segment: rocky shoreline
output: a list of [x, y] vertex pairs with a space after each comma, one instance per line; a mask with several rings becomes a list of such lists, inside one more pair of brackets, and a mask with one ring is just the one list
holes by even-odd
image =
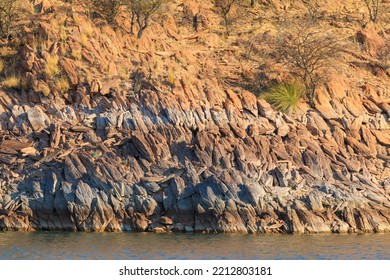
[[[65, 106], [55, 114], [50, 113], [50, 105], [20, 106], [2, 92], [1, 98], [0, 185], [0, 230], [136, 231], [177, 232], [267, 233], [390, 232], [389, 134], [380, 129], [388, 110], [374, 116], [365, 115], [352, 119], [324, 116], [320, 110], [310, 110], [303, 116], [305, 123], [276, 112], [264, 101], [247, 92], [239, 95], [225, 88], [225, 97], [218, 100], [205, 96], [206, 105], [199, 106], [189, 103], [190, 86], [184, 84], [183, 88], [176, 90], [175, 98], [185, 95], [180, 101], [152, 91], [144, 92], [143, 96], [130, 104], [118, 95], [94, 97], [92, 110], [85, 106]], [[317, 101], [317, 107], [325, 106], [320, 97]], [[381, 103], [377, 107], [389, 108], [389, 104]], [[16, 131], [22, 136], [14, 137]]]
[[[186, 0], [171, 2], [162, 16], [155, 20], [141, 40], [128, 33], [126, 17], [118, 17], [118, 25], [110, 25], [97, 18], [93, 23], [84, 10], [74, 9], [71, 3], [43, 1], [34, 14], [21, 23], [22, 39], [15, 50], [4, 49], [3, 53], [13, 54], [11, 62], [17, 61], [28, 90], [0, 88], [0, 230], [32, 231], [36, 230], [240, 233], [350, 233], [390, 231], [390, 121], [389, 72], [378, 66], [378, 53], [385, 42], [372, 23], [361, 29], [360, 19], [349, 18], [348, 6], [335, 14], [340, 34], [347, 33], [352, 48], [342, 52], [342, 66], [317, 88], [312, 109], [303, 103], [296, 115], [290, 116], [274, 111], [269, 104], [242, 86], [243, 76], [256, 76], [259, 62], [250, 58], [257, 46], [254, 34], [262, 41], [274, 31], [275, 20], [286, 17], [285, 9], [290, 9], [292, 19], [302, 17], [302, 8], [264, 6], [247, 14], [254, 19], [245, 21], [233, 36], [221, 37], [220, 18], [211, 2]], [[277, 65], [265, 74], [267, 81], [283, 82], [287, 71]], [[202, 22], [194, 29], [194, 18]], [[246, 46], [253, 48], [245, 56]]]

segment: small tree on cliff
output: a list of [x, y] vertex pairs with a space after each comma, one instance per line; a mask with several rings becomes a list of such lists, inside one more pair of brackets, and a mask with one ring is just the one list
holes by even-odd
[[303, 25], [298, 27], [290, 27], [286, 30], [282, 31], [276, 39], [273, 51], [275, 57], [277, 61], [287, 66], [292, 74], [302, 79], [306, 89], [306, 96], [310, 105], [314, 106], [315, 91], [319, 83], [327, 76], [327, 72], [334, 62], [336, 57], [341, 53], [341, 40], [332, 33], [323, 31], [307, 25]]
[[96, 11], [98, 13], [109, 23], [113, 23], [121, 8], [125, 5], [126, 1], [124, 0], [92, 0]]
[[137, 24], [138, 28], [138, 33], [136, 37], [141, 38], [146, 28], [150, 25], [151, 17], [156, 13], [161, 10], [161, 7], [163, 4], [168, 2], [168, 0], [128, 0], [128, 4], [131, 11], [131, 32], [133, 32], [134, 24]]
[[229, 34], [230, 30], [230, 28], [235, 17], [231, 16], [231, 12], [233, 7], [238, 1], [239, 0], [214, 0], [214, 4], [218, 10], [219, 14], [221, 15], [223, 19], [223, 23], [226, 31], [226, 34]]

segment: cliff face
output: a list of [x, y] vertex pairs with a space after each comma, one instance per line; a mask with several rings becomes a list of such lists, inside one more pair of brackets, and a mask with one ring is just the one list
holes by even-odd
[[[237, 82], [244, 71], [255, 71], [256, 61], [242, 59], [242, 49], [238, 43], [253, 34], [237, 31], [241, 36], [227, 38], [216, 34], [217, 17], [210, 3], [200, 5], [197, 1], [173, 1], [167, 9], [172, 12], [166, 13], [147, 30], [140, 41], [121, 28], [92, 23], [79, 12], [74, 12], [71, 18], [60, 19], [61, 11], [69, 9], [69, 3], [50, 6], [55, 11], [39, 14], [39, 20], [25, 25], [25, 34], [41, 34], [49, 48], [38, 51], [26, 41], [21, 47], [19, 53], [26, 82], [33, 88], [48, 86], [54, 93], [47, 97], [36, 91], [0, 89], [0, 230], [156, 231], [217, 232], [281, 232], [285, 233], [354, 232], [390, 232], [390, 101], [388, 92], [389, 78], [384, 69], [375, 66], [375, 53], [384, 39], [371, 25], [351, 31], [367, 46], [363, 51], [348, 50], [341, 59], [346, 62], [317, 90], [314, 109], [302, 104], [296, 115], [288, 116], [273, 110], [267, 102], [239, 86]], [[71, 89], [62, 95], [56, 90], [54, 77], [47, 74], [47, 66], [52, 56], [58, 57], [61, 71], [71, 84]], [[66, 37], [63, 44], [58, 38], [62, 32], [53, 28], [55, 22], [67, 22]], [[194, 14], [204, 19], [197, 32], [192, 28]], [[268, 13], [277, 13], [286, 8], [271, 7]], [[86, 43], [82, 39], [85, 32], [89, 34]], [[81, 57], [76, 57], [75, 50], [80, 50]]]

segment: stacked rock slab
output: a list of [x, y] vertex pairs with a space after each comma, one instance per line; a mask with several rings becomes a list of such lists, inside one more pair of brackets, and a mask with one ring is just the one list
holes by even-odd
[[[0, 136], [0, 229], [5, 230], [32, 230], [193, 232], [256, 233], [279, 232], [285, 233], [360, 232], [382, 232], [390, 230], [390, 148], [387, 142], [389, 119], [386, 110], [372, 115], [363, 104], [363, 115], [357, 116], [346, 113], [342, 116], [323, 115], [321, 94], [315, 108], [296, 118], [277, 113], [264, 100], [257, 100], [251, 92], [240, 95], [220, 88], [225, 94], [220, 103], [204, 99], [204, 105], [191, 105], [173, 97], [157, 105], [149, 100], [169, 98], [163, 94], [153, 91], [142, 92], [139, 100], [128, 104], [121, 96], [95, 97], [96, 106], [91, 110], [82, 106], [64, 105], [60, 111], [52, 114], [48, 103], [29, 107], [10, 102], [4, 92], [1, 97], [2, 118]], [[100, 107], [102, 99], [113, 106]], [[342, 108], [347, 112], [352, 105], [345, 104]], [[183, 88], [181, 94], [189, 96]], [[380, 109], [384, 104], [375, 104]]]

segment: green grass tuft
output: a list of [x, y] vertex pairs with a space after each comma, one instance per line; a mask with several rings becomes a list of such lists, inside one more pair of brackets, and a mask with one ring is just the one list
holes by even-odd
[[304, 87], [301, 83], [297, 82], [294, 82], [286, 84], [281, 84], [274, 86], [267, 92], [261, 95], [262, 99], [263, 98], [269, 103], [277, 110], [290, 115], [295, 112], [298, 106], [300, 101], [303, 96], [305, 91]]

